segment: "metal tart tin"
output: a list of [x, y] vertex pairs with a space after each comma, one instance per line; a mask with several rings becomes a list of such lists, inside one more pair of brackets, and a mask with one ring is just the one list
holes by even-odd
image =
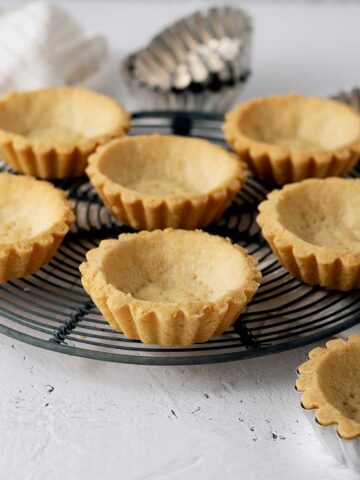
[[349, 105], [356, 109], [360, 111], [360, 87], [356, 87], [348, 90], [345, 90], [341, 91], [337, 94], [332, 96], [333, 99], [338, 100]]
[[130, 90], [141, 105], [141, 108], [150, 109], [224, 111], [230, 107], [250, 75], [252, 24], [250, 17], [241, 9], [229, 7], [219, 7], [197, 12], [174, 23], [152, 39], [147, 47], [128, 56], [123, 63], [122, 71]]
[[[316, 436], [328, 452], [330, 454], [339, 462], [345, 465], [348, 468], [360, 473], [360, 438], [356, 438], [350, 440], [342, 438], [337, 431], [337, 425], [324, 426], [319, 423], [316, 418], [316, 409], [307, 409], [300, 403], [303, 412], [311, 426]], [[302, 395], [304, 392], [298, 392]]]
[[338, 434], [336, 425], [324, 426], [318, 423], [315, 416], [316, 414], [316, 410], [308, 410], [302, 407], [303, 412], [304, 412], [316, 435], [320, 441], [327, 450], [333, 456], [341, 463], [347, 466], [347, 467], [360, 473], [360, 438], [356, 438], [351, 440], [344, 439]]

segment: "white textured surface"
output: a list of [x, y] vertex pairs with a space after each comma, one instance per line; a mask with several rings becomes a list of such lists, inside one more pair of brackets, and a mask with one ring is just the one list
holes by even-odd
[[[256, 479], [299, 480], [315, 478], [334, 480], [348, 480], [358, 478], [326, 455], [303, 417], [294, 385], [296, 366], [304, 360], [306, 348], [265, 358], [208, 367], [141, 367], [101, 363], [62, 355], [29, 347], [0, 336], [0, 480], [57, 479], [191, 480]], [[270, 92], [296, 90], [306, 93], [323, 94], [334, 92], [346, 85], [356, 85], [360, 78], [360, 63], [358, 59], [360, 36], [358, 27], [360, 7], [317, 7], [293, 6], [273, 7], [266, 4], [250, 7], [255, 17], [257, 34], [253, 78], [245, 92], [246, 97]], [[167, 22], [205, 2], [160, 4], [147, 2], [139, 7], [139, 3], [100, 4], [81, 2], [67, 6], [77, 17], [95, 30], [107, 33], [117, 55], [122, 55], [142, 45], [150, 35]], [[130, 105], [124, 89], [119, 90], [125, 105]]]

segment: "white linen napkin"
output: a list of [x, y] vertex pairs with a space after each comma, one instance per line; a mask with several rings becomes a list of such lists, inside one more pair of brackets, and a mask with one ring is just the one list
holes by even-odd
[[28, 90], [51, 86], [60, 86], [64, 85], [83, 86], [101, 90], [102, 77], [101, 72], [106, 70], [109, 54], [106, 40], [100, 35], [92, 34], [86, 31], [61, 7], [53, 3], [38, 1], [0, 16], [0, 95], [10, 90]]

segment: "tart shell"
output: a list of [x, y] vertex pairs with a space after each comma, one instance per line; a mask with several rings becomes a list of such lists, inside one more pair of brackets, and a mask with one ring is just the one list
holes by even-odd
[[[110, 150], [119, 146], [123, 140], [128, 142], [128, 139], [116, 139], [100, 148], [89, 158], [89, 165], [86, 172], [102, 200], [111, 213], [123, 223], [137, 230], [151, 230], [167, 228], [191, 229], [202, 228], [219, 219], [224, 211], [232, 202], [246, 179], [246, 166], [231, 155], [222, 150], [222, 154], [226, 153], [228, 160], [234, 164], [233, 175], [208, 192], [197, 194], [175, 195], [167, 195], [159, 196], [141, 193], [114, 182], [100, 170], [99, 165], [102, 160]], [[166, 136], [158, 135], [151, 135], [152, 139], [156, 141], [159, 148], [161, 148], [162, 142], [166, 141]], [[172, 135], [172, 140], [175, 145], [183, 139]], [[136, 137], [137, 142], [147, 141], [147, 137]], [[205, 143], [202, 139], [191, 139], [192, 142]], [[211, 148], [221, 150], [218, 146], [210, 144]]]
[[[353, 419], [348, 417], [331, 403], [329, 403], [324, 389], [325, 381], [321, 374], [321, 370], [325, 362], [329, 360], [333, 355], [336, 360], [338, 355], [344, 355], [344, 359], [351, 355], [350, 349], [352, 346], [360, 349], [360, 335], [351, 335], [347, 341], [340, 339], [331, 340], [326, 343], [326, 348], [316, 348], [311, 351], [308, 356], [309, 360], [303, 364], [298, 369], [299, 377], [296, 382], [296, 388], [299, 392], [303, 392], [302, 399], [302, 406], [307, 410], [314, 410], [316, 413], [316, 420], [318, 424], [322, 426], [337, 425], [337, 432], [342, 439], [351, 440], [360, 437], [360, 423]], [[341, 394], [337, 391], [336, 395]]]
[[175, 345], [191, 345], [198, 342], [205, 342], [211, 337], [222, 333], [233, 323], [257, 290], [261, 276], [256, 260], [252, 257], [248, 256], [246, 251], [237, 245], [232, 246], [234, 255], [241, 255], [247, 263], [249, 271], [249, 280], [246, 286], [230, 292], [214, 301], [192, 302], [182, 303], [168, 302], [162, 303], [137, 299], [130, 293], [126, 293], [118, 289], [107, 280], [102, 261], [104, 254], [111, 251], [120, 241], [126, 244], [135, 238], [144, 239], [151, 237], [156, 241], [161, 241], [162, 236], [169, 236], [181, 238], [184, 234], [196, 236], [201, 235], [204, 242], [211, 240], [217, 242], [220, 249], [230, 245], [227, 240], [221, 237], [212, 236], [204, 232], [167, 229], [150, 232], [145, 231], [133, 234], [121, 234], [117, 240], [106, 240], [101, 242], [99, 247], [87, 253], [87, 261], [80, 265], [83, 286], [112, 328], [123, 333], [130, 339], [139, 339], [144, 343], [168, 346]]
[[272, 250], [284, 267], [295, 277], [310, 285], [319, 285], [331, 289], [345, 291], [360, 288], [360, 253], [351, 253], [347, 251], [338, 251], [326, 246], [321, 246], [305, 241], [286, 228], [280, 221], [278, 209], [279, 202], [283, 200], [284, 196], [299, 185], [312, 182], [316, 188], [317, 182], [331, 181], [339, 182], [339, 188], [344, 188], [343, 182], [353, 181], [360, 182], [360, 180], [349, 180], [334, 178], [323, 180], [309, 179], [297, 184], [284, 186], [282, 190], [274, 190], [269, 194], [267, 199], [260, 204], [258, 208], [260, 212], [257, 219], [263, 235], [269, 244]]
[[326, 102], [333, 105], [334, 109], [346, 109], [349, 114], [359, 117], [358, 113], [353, 109], [334, 100], [322, 99], [314, 97], [302, 97], [296, 94], [288, 95], [274, 95], [270, 97], [252, 99], [240, 105], [225, 115], [224, 134], [227, 141], [233, 149], [248, 166], [255, 176], [268, 183], [280, 185], [300, 181], [306, 178], [322, 178], [334, 176], [343, 176], [355, 166], [360, 156], [360, 122], [359, 126], [359, 135], [357, 139], [340, 147], [328, 150], [320, 149], [315, 149], [308, 151], [296, 151], [271, 143], [266, 143], [255, 139], [247, 135], [241, 125], [242, 119], [252, 108], [270, 100], [274, 106], [280, 109], [286, 108], [286, 102], [290, 103], [294, 100], [302, 98], [309, 102]]
[[[84, 173], [89, 155], [93, 153], [99, 145], [103, 144], [115, 137], [125, 134], [130, 127], [130, 118], [120, 105], [108, 97], [86, 89], [63, 87], [65, 88], [44, 89], [31, 92], [20, 93], [12, 92], [8, 94], [0, 100], [0, 110], [9, 111], [14, 100], [24, 97], [24, 105], [41, 99], [43, 106], [47, 101], [50, 109], [54, 100], [58, 101], [69, 94], [73, 95], [76, 102], [76, 96], [87, 97], [89, 104], [96, 100], [95, 113], [100, 107], [105, 110], [111, 108], [114, 114], [113, 124], [106, 133], [90, 136], [75, 142], [59, 143], [29, 138], [20, 134], [9, 131], [2, 126], [0, 120], [0, 154], [7, 164], [11, 166], [14, 171], [45, 179], [63, 179], [81, 176]], [[26, 115], [26, 106], [22, 115]]]
[[0, 238], [0, 284], [11, 279], [23, 277], [34, 273], [39, 270], [41, 266], [49, 262], [55, 254], [68, 231], [75, 219], [70, 202], [68, 201], [66, 193], [56, 188], [51, 184], [46, 182], [41, 182], [29, 177], [17, 177], [3, 172], [0, 176], [6, 179], [10, 182], [16, 180], [19, 184], [19, 189], [25, 189], [33, 187], [36, 184], [40, 184], [60, 201], [63, 205], [62, 212], [56, 223], [46, 230], [31, 238], [9, 243], [1, 243], [1, 235]]

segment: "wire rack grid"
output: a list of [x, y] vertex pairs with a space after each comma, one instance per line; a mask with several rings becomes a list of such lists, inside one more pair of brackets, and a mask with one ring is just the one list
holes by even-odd
[[[112, 330], [81, 286], [78, 266], [84, 259], [87, 251], [97, 246], [102, 239], [113, 237], [131, 230], [117, 222], [108, 212], [86, 178], [57, 182], [57, 186], [67, 191], [73, 202], [77, 222], [51, 262], [34, 275], [8, 282], [0, 286], [0, 332], [21, 341], [44, 348], [72, 355], [113, 362], [154, 365], [174, 365], [203, 364], [236, 360], [270, 354], [305, 345], [336, 334], [358, 323], [360, 318], [360, 296], [358, 292], [333, 292], [317, 287], [310, 287], [291, 277], [275, 258], [260, 232], [255, 220], [258, 203], [266, 197], [269, 187], [250, 176], [234, 202], [217, 224], [213, 224], [206, 230], [211, 233], [229, 237], [250, 251], [259, 261], [263, 276], [261, 286], [251, 303], [231, 329], [206, 343], [185, 347], [166, 348], [155, 345], [145, 345], [138, 341], [130, 340], [123, 335]], [[223, 115], [208, 113], [168, 112], [138, 112], [133, 115], [132, 135], [156, 132], [197, 136], [224, 146], [221, 128]], [[355, 169], [349, 176], [360, 177], [360, 169]], [[6, 170], [5, 164], [0, 164], [0, 170]]]

